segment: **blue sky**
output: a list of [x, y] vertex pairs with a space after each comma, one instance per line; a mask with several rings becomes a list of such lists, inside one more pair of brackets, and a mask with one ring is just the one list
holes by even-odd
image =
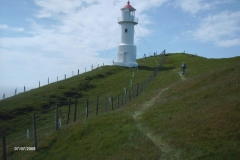
[[[78, 68], [82, 72], [90, 70], [92, 63], [94, 68], [99, 65], [106, 64], [111, 64], [112, 60], [116, 60], [117, 47], [120, 42], [120, 28], [117, 20], [121, 15], [121, 8], [127, 4], [127, 0], [109, 0], [105, 1], [95, 0], [69, 0], [65, 1], [53, 0], [0, 0], [0, 100], [5, 92], [7, 97], [13, 95], [16, 88], [18, 89], [18, 93], [23, 91], [25, 85], [27, 90], [38, 87], [38, 82], [41, 81], [41, 85], [46, 85], [49, 76], [50, 83], [57, 81], [57, 75], [59, 80], [63, 79], [65, 73], [68, 77], [72, 76], [72, 70], [76, 76]], [[137, 47], [137, 57], [142, 58], [144, 53], [148, 54], [155, 51], [160, 52], [165, 49], [168, 52], [185, 52], [209, 58], [225, 58], [229, 57], [240, 56], [240, 1], [236, 0], [139, 0], [131, 0], [130, 3], [136, 10], [136, 15], [139, 23], [135, 28], [135, 43]]]

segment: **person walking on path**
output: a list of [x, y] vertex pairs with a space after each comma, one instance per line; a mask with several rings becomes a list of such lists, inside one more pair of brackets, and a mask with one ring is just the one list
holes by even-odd
[[186, 67], [186, 63], [183, 63], [181, 67], [182, 73], [183, 76], [185, 73]]

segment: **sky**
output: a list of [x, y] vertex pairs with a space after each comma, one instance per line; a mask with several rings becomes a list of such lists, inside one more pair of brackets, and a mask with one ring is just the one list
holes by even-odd
[[[91, 65], [94, 69], [99, 65], [111, 65], [112, 61], [116, 61], [117, 48], [120, 43], [121, 33], [117, 18], [121, 16], [121, 9], [127, 4], [127, 0], [108, 0], [104, 1], [96, 0], [68, 0], [64, 1], [54, 0], [0, 0], [0, 101], [4, 93], [6, 97], [13, 96], [16, 88], [18, 93], [23, 92], [24, 85], [27, 91], [38, 87], [40, 81], [42, 86], [48, 84], [48, 77], [50, 83], [64, 79], [65, 73], [67, 78], [77, 74], [79, 68], [80, 73], [91, 70]], [[138, 19], [138, 23], [135, 27], [135, 37], [134, 42], [137, 47], [137, 58], [142, 58], [144, 54], [150, 55], [154, 52], [160, 53], [165, 49], [167, 53], [184, 52], [208, 58], [224, 58], [240, 56], [240, 0], [143, 0], [139, 1], [135, 0], [130, 0], [130, 4], [136, 9], [135, 15]]]

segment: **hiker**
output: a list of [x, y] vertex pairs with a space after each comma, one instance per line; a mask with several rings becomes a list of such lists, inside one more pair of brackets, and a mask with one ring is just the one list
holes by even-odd
[[186, 65], [186, 63], [183, 63], [181, 67], [182, 71], [182, 75], [186, 74], [185, 73]]

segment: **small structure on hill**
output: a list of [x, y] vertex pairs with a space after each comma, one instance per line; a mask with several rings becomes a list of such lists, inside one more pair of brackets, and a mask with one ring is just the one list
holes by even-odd
[[121, 42], [118, 47], [117, 60], [114, 64], [115, 65], [123, 66], [128, 67], [134, 67], [138, 66], [138, 65], [136, 61], [136, 47], [134, 44], [134, 27], [137, 23], [138, 25], [138, 19], [135, 17], [135, 13], [136, 9], [131, 6], [129, 1], [128, 1], [126, 6], [121, 9], [122, 11], [122, 17], [120, 17], [118, 18], [118, 22], [121, 26]]

